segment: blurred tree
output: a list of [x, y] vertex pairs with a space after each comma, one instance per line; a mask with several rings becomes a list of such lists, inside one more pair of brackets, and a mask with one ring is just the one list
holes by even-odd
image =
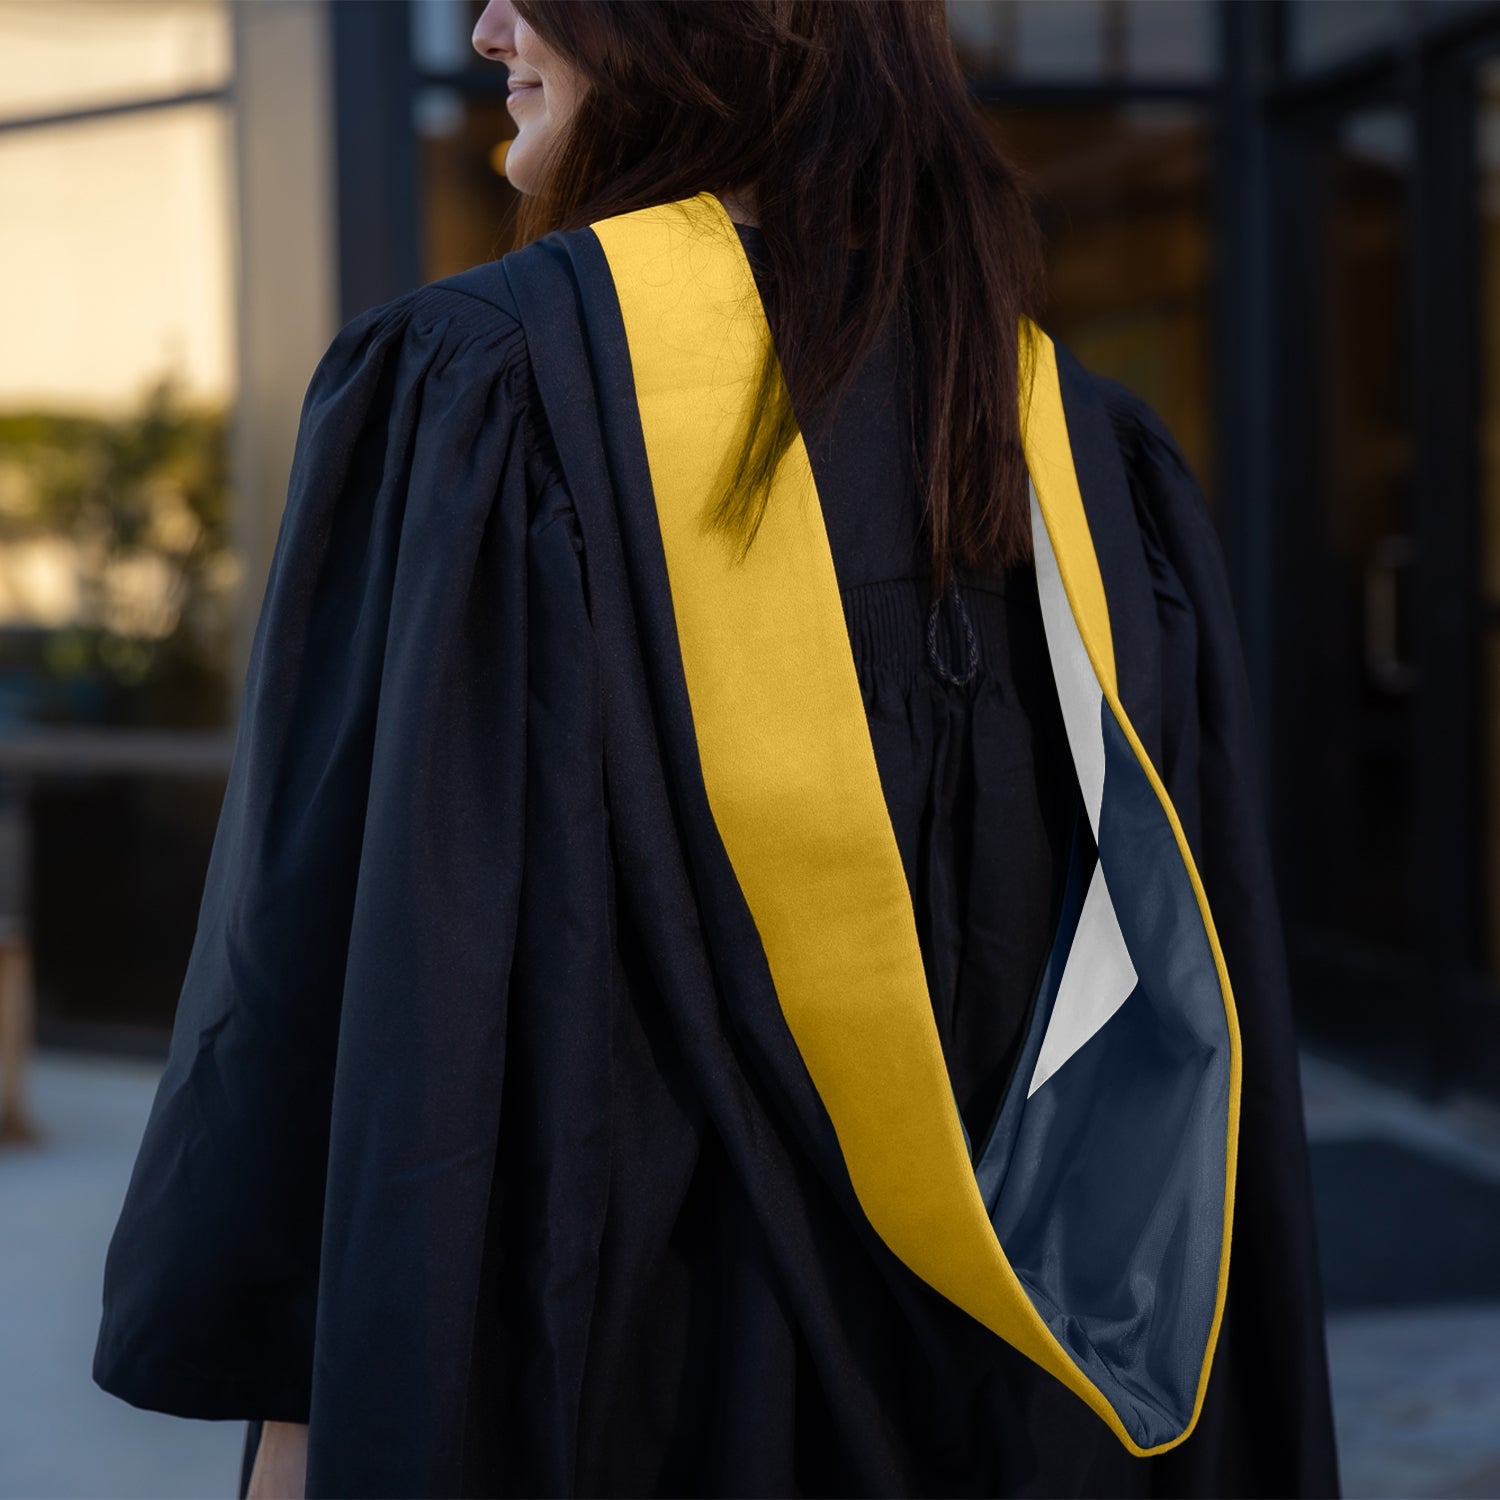
[[231, 545], [227, 413], [183, 403], [175, 377], [166, 374], [150, 388], [140, 413], [123, 419], [39, 411], [0, 414], [0, 727], [6, 722], [79, 723], [161, 727], [208, 727], [226, 722], [226, 680], [241, 567]]

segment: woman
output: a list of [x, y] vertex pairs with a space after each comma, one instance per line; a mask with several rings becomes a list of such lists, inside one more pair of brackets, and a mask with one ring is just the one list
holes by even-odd
[[490, 3], [473, 40], [509, 70], [522, 250], [356, 317], [314, 374], [244, 697], [238, 743], [168, 1062], [109, 1259], [95, 1379], [130, 1402], [188, 1416], [246, 1419], [250, 1494], [1322, 1494], [1337, 1490], [1289, 1007], [1253, 769], [1251, 716], [1216, 540], [1188, 468], [1154, 414], [1035, 331], [1037, 240], [1021, 194], [975, 115], [937, 3]]

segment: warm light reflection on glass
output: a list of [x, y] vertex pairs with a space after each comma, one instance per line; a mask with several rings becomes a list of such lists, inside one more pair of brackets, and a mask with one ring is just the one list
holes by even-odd
[[1192, 105], [1135, 103], [1112, 108], [1054, 110], [1013, 107], [993, 110], [988, 117], [1001, 150], [1032, 176], [1046, 242], [1047, 305], [1043, 322], [1088, 366], [1129, 386], [1152, 404], [1171, 429], [1211, 500], [1213, 471], [1211, 274], [1212, 246], [1208, 136], [1203, 112]]
[[0, 135], [0, 326], [6, 331], [0, 353], [0, 408], [39, 403], [71, 409], [120, 410], [138, 403], [151, 380], [172, 369], [192, 397], [223, 403], [229, 392], [233, 364], [231, 263], [227, 120], [222, 106], [205, 104]]
[[[232, 207], [228, 107], [204, 102], [0, 133], [0, 540], [0, 722], [202, 725], [224, 723], [240, 566], [229, 537], [228, 430], [234, 380]], [[122, 4], [150, 34], [166, 8]], [[0, 108], [14, 117], [13, 98], [0, 95]]]
[[417, 95], [415, 114], [423, 156], [425, 211], [425, 275], [435, 279], [501, 256], [511, 248], [517, 195], [504, 175], [504, 160], [514, 128], [502, 97], [465, 98], [453, 90], [429, 88]]
[[232, 66], [229, 8], [218, 0], [0, 0], [0, 121], [223, 87]]

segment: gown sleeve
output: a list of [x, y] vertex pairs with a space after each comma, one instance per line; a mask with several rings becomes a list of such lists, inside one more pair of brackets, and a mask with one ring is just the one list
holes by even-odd
[[1224, 1321], [1200, 1427], [1188, 1444], [1157, 1461], [1184, 1493], [1211, 1493], [1233, 1484], [1243, 1493], [1332, 1496], [1339, 1493], [1292, 998], [1273, 874], [1253, 705], [1221, 545], [1201, 489], [1170, 431], [1148, 404], [1125, 387], [1101, 378], [1096, 381], [1114, 426], [1150, 573], [1161, 644], [1161, 773], [1184, 826], [1216, 923], [1233, 988], [1241, 1035], [1243, 1074], [1232, 1253]]
[[[581, 559], [572, 508], [533, 418], [520, 325], [502, 309], [436, 284], [370, 311], [343, 328], [320, 361], [305, 397], [289, 488], [249, 659], [233, 756], [165, 1067], [108, 1254], [93, 1375], [100, 1387], [136, 1405], [189, 1417], [309, 1422], [317, 1355], [345, 1359], [399, 1324], [377, 1313], [395, 1278], [427, 1264], [458, 1287], [480, 1252], [500, 1096], [508, 975], [516, 942], [526, 777], [528, 582], [553, 594], [552, 617], [582, 631]], [[446, 1338], [441, 1297], [410, 1281], [412, 1339]], [[587, 660], [583, 638], [553, 646]], [[441, 1256], [419, 1237], [442, 1232]]]

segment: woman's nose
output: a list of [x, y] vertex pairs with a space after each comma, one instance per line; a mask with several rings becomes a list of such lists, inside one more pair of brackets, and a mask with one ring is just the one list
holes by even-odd
[[489, 0], [475, 25], [472, 35], [472, 45], [481, 56], [493, 61], [504, 61], [514, 54], [514, 33], [516, 13], [510, 0]]

